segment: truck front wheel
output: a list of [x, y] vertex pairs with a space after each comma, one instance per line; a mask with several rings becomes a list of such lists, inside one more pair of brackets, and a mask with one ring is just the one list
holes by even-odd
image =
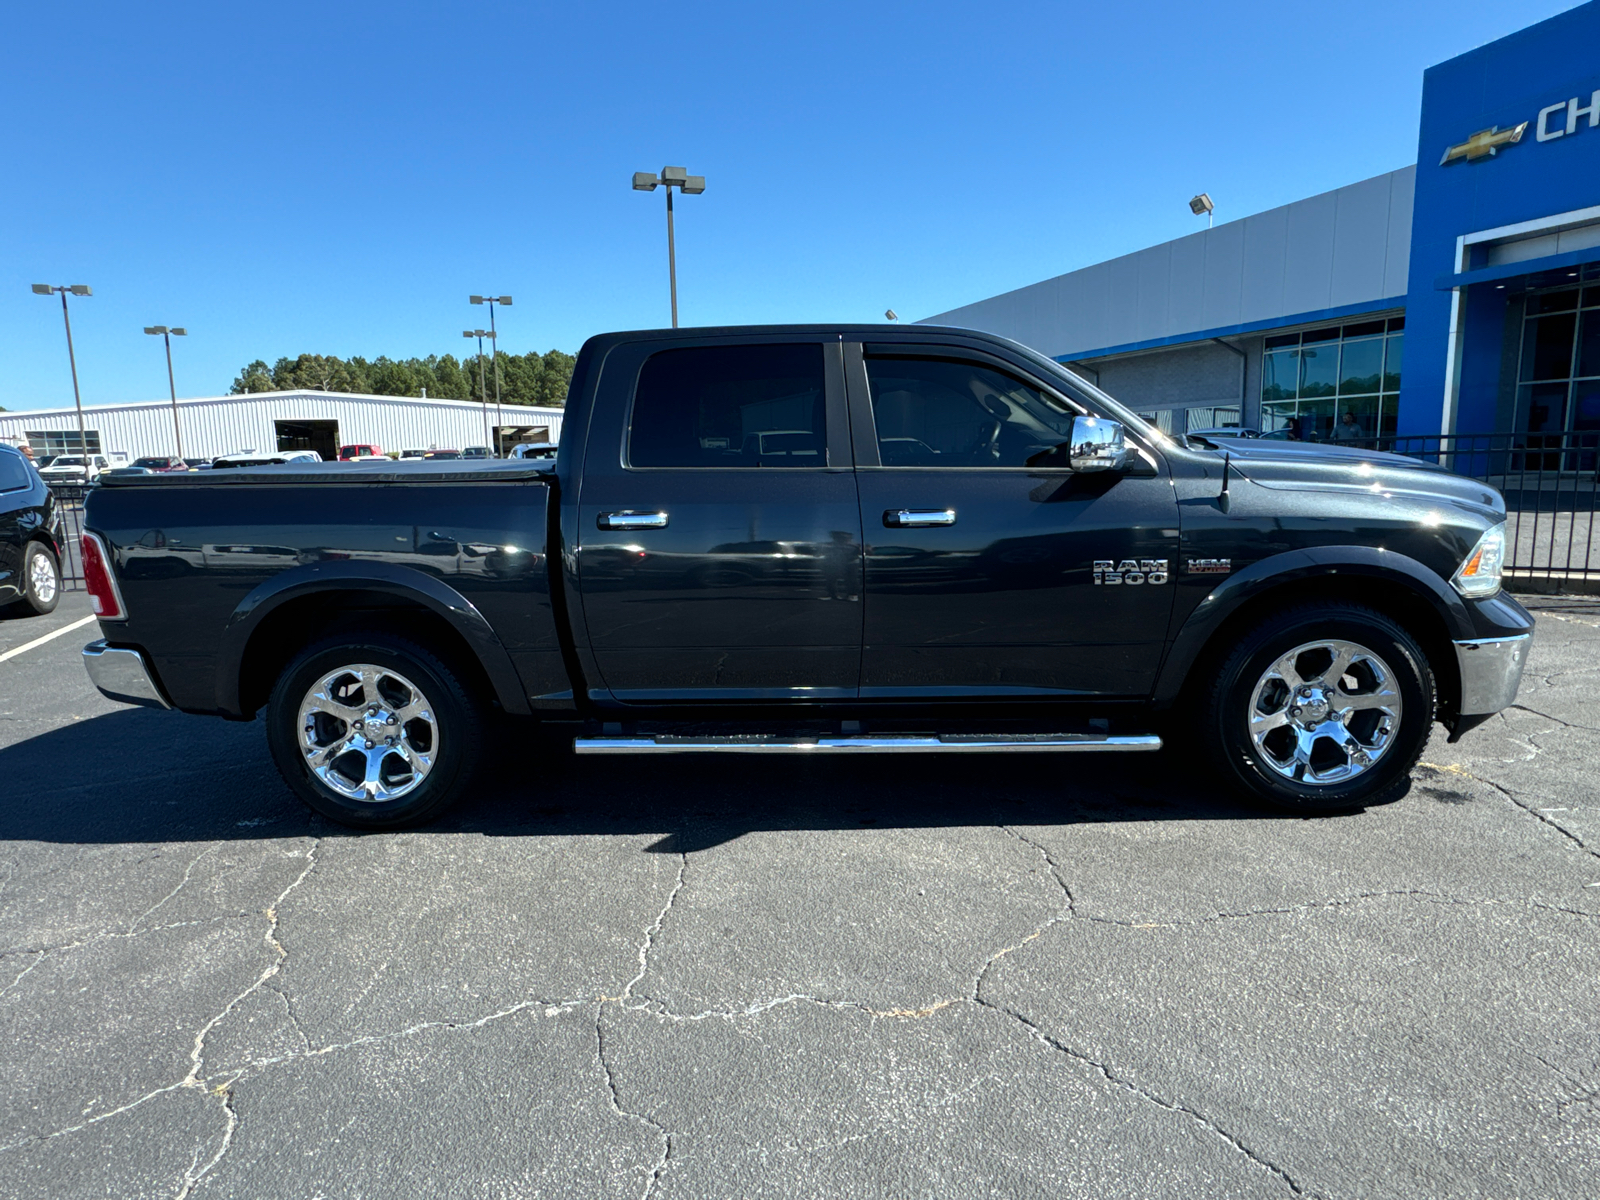
[[341, 824], [364, 829], [391, 829], [419, 824], [437, 817], [465, 791], [480, 760], [486, 713], [473, 691], [447, 662], [405, 637], [380, 633], [334, 637], [307, 648], [284, 670], [270, 696], [266, 713], [269, 748], [285, 781], [312, 809]]
[[1299, 606], [1274, 615], [1249, 631], [1227, 652], [1202, 701], [1203, 739], [1222, 774], [1276, 808], [1304, 814], [1345, 812], [1395, 799], [1405, 792], [1411, 770], [1425, 747], [1434, 717], [1434, 680], [1425, 654], [1404, 628], [1382, 613], [1351, 603], [1324, 603]]

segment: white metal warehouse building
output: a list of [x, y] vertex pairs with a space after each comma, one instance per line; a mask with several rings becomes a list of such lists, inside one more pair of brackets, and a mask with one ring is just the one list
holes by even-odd
[[[489, 428], [495, 428], [502, 453], [520, 442], [558, 442], [563, 418], [562, 409], [490, 404], [463, 401], [308, 391], [284, 391], [177, 400], [175, 431], [173, 404], [167, 400], [83, 407], [87, 450], [117, 458], [177, 454], [180, 435], [183, 458], [208, 458], [249, 450], [316, 449], [328, 460], [337, 456], [337, 446], [355, 443], [377, 444], [386, 452], [490, 445]], [[79, 452], [77, 411], [69, 407], [0, 413], [0, 441], [30, 445], [37, 455]]]

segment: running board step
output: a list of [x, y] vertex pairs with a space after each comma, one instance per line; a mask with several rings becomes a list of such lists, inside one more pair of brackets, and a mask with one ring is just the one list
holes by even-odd
[[1123, 736], [1066, 734], [1026, 735], [956, 734], [933, 735], [783, 738], [760, 735], [735, 735], [720, 737], [699, 737], [658, 734], [634, 737], [575, 738], [574, 750], [579, 755], [711, 752], [768, 753], [888, 753], [903, 752], [930, 753], [1011, 751], [1048, 752], [1147, 752], [1160, 750], [1163, 742], [1157, 735], [1127, 735]]

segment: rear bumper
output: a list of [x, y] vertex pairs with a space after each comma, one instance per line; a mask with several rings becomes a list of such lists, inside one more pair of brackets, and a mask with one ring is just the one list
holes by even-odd
[[1513, 636], [1459, 641], [1454, 642], [1461, 683], [1460, 716], [1465, 717], [1492, 715], [1514, 703], [1531, 644], [1531, 634], [1525, 633]]
[[168, 709], [172, 707], [159, 688], [141, 652], [136, 650], [111, 647], [102, 639], [90, 643], [83, 649], [83, 658], [88, 676], [104, 696], [118, 702]]

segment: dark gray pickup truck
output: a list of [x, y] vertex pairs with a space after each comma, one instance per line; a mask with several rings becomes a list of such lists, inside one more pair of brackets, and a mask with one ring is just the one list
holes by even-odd
[[1334, 812], [1399, 796], [1436, 720], [1457, 737], [1514, 699], [1534, 622], [1500, 587], [1505, 505], [1494, 490], [1419, 461], [1358, 450], [1168, 439], [1060, 365], [1006, 340], [957, 329], [828, 326], [653, 331], [596, 336], [580, 351], [556, 461], [324, 464], [106, 480], [87, 503], [85, 565], [103, 636], [84, 651], [91, 676], [108, 697], [241, 721], [266, 708], [267, 740], [286, 781], [314, 808], [343, 823], [377, 829], [428, 820], [471, 787], [475, 771], [507, 744], [490, 725], [517, 720], [568, 724], [578, 753], [1052, 753], [1159, 750], [1163, 736], [1188, 739], [1230, 784], [1289, 810]]

